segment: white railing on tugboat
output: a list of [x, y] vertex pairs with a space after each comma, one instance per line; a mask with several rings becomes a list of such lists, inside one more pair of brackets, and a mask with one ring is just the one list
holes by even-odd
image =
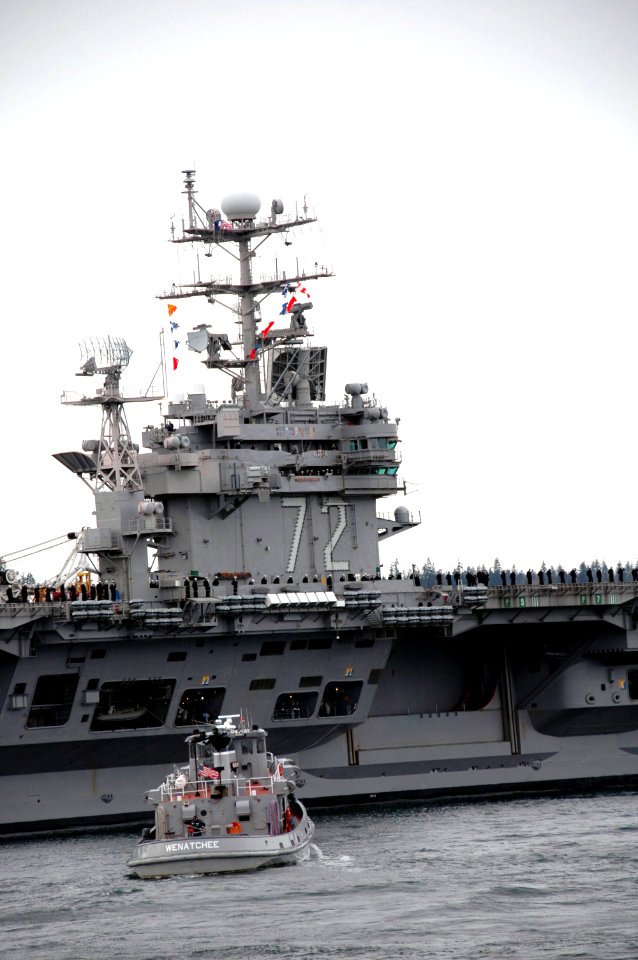
[[211, 789], [219, 787], [226, 788], [229, 796], [239, 797], [271, 793], [276, 778], [272, 776], [263, 777], [222, 779], [206, 779], [186, 782], [182, 787], [174, 783], [163, 783], [160, 788], [160, 801], [167, 801], [191, 800], [210, 796]]

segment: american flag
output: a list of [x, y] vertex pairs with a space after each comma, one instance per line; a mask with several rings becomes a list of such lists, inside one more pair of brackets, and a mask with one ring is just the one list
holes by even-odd
[[220, 779], [220, 773], [214, 769], [207, 766], [203, 766], [198, 769], [198, 774], [201, 778], [208, 779]]

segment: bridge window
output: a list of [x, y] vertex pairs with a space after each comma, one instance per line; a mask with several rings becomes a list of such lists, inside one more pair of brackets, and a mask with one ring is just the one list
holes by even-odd
[[379, 438], [373, 438], [369, 441], [371, 449], [394, 449], [396, 445], [396, 440], [388, 438], [383, 437]]
[[396, 438], [374, 437], [370, 438], [353, 438], [348, 441], [348, 451], [352, 452], [370, 449], [395, 449], [397, 442]]
[[357, 465], [349, 468], [349, 474], [357, 476], [388, 475], [393, 476], [397, 474], [398, 470], [398, 466], [390, 466], [386, 467], [376, 466], [365, 466]]

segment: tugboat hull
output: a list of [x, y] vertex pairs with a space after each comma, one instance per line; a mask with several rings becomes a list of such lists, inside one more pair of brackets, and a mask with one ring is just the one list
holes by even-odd
[[311, 840], [314, 834], [314, 824], [306, 815], [297, 828], [289, 833], [269, 838], [244, 837], [220, 838], [199, 838], [169, 841], [144, 841], [139, 844], [136, 857], [127, 862], [132, 873], [143, 879], [147, 879], [186, 875], [205, 875], [254, 871], [265, 867], [297, 864], [309, 857]]

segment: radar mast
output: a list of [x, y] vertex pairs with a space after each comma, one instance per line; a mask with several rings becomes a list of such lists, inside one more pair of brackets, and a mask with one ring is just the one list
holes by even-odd
[[56, 455], [63, 464], [79, 475], [88, 474], [92, 481], [84, 480], [94, 490], [96, 527], [84, 529], [78, 543], [79, 552], [98, 555], [101, 578], [114, 582], [122, 598], [152, 596], [149, 579], [148, 546], [151, 537], [163, 536], [171, 532], [169, 523], [157, 513], [155, 504], [146, 499], [138, 458], [138, 447], [132, 442], [125, 411], [125, 403], [157, 401], [162, 398], [153, 393], [137, 397], [123, 397], [120, 385], [122, 372], [128, 365], [132, 352], [123, 338], [107, 337], [81, 343], [82, 363], [78, 376], [91, 377], [99, 374], [104, 377], [103, 385], [92, 395], [71, 400], [65, 393], [62, 400], [65, 405], [102, 406], [102, 420], [99, 440], [91, 440], [83, 442], [83, 450], [91, 457], [78, 452]]
[[83, 362], [78, 376], [104, 375], [104, 386], [92, 397], [83, 396], [80, 400], [65, 400], [65, 404], [92, 406], [99, 404], [102, 408], [102, 420], [100, 438], [94, 451], [96, 463], [95, 486], [96, 493], [106, 489], [114, 491], [121, 490], [132, 492], [143, 491], [143, 484], [137, 457], [137, 450], [132, 441], [124, 407], [125, 403], [133, 400], [157, 400], [155, 396], [136, 398], [124, 398], [119, 390], [122, 372], [128, 365], [132, 352], [123, 338], [108, 337], [86, 341], [81, 344]]
[[[308, 280], [332, 276], [330, 269], [315, 263], [312, 271], [296, 271], [294, 276], [278, 275], [277, 268], [272, 276], [254, 280], [251, 262], [259, 246], [270, 237], [316, 221], [315, 217], [308, 216], [304, 200], [303, 216], [282, 217], [284, 208], [281, 200], [273, 199], [269, 218], [256, 219], [262, 203], [254, 193], [241, 193], [225, 196], [221, 202], [222, 211], [213, 208], [205, 210], [195, 198], [195, 170], [184, 170], [184, 189], [188, 202], [188, 221], [182, 223], [182, 237], [171, 237], [174, 243], [199, 242], [208, 246], [210, 252], [215, 247], [223, 249], [239, 263], [239, 283], [227, 278], [199, 279], [191, 284], [178, 284], [158, 299], [174, 299], [204, 295], [212, 305], [221, 296], [230, 295], [238, 298], [238, 323], [241, 329], [241, 341], [232, 345], [226, 335], [208, 332], [205, 325], [188, 336], [189, 348], [201, 352], [207, 350], [206, 366], [221, 369], [233, 378], [233, 393], [243, 393], [244, 408], [253, 409], [263, 402], [270, 403], [275, 392], [267, 376], [262, 383], [260, 360], [266, 351], [272, 353], [277, 346], [300, 345], [300, 338], [311, 335], [305, 326], [304, 310], [311, 308], [311, 304], [297, 304], [287, 317], [285, 326], [270, 325], [265, 333], [259, 334], [256, 329], [260, 319], [260, 302], [269, 294], [287, 289], [293, 291]], [[239, 347], [239, 356], [232, 354], [233, 347]], [[220, 349], [231, 352], [231, 356], [221, 355]], [[301, 360], [298, 364], [303, 370], [306, 361]], [[234, 243], [236, 252], [230, 248]]]

